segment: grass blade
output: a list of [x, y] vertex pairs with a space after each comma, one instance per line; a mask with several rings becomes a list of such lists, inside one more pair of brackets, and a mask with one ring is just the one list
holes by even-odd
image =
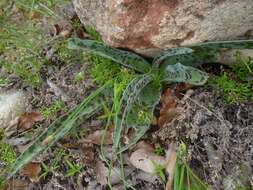
[[93, 103], [94, 99], [98, 97], [110, 83], [107, 83], [107, 84], [100, 88], [96, 91], [90, 95], [79, 105], [73, 110], [67, 118], [68, 119], [60, 118], [50, 125], [33, 143], [33, 144], [28, 147], [17, 159], [8, 172], [7, 179], [11, 177], [20, 169], [31, 160], [40, 153], [46, 150], [67, 134], [72, 128], [76, 126], [75, 124], [77, 120], [81, 117], [85, 117], [85, 119], [89, 118], [92, 115], [98, 112], [102, 107], [101, 105], [97, 103], [98, 102]]
[[124, 66], [135, 70], [141, 73], [146, 73], [150, 71], [151, 67], [150, 65], [145, 59], [138, 55], [130, 52], [129, 51], [125, 51], [113, 48], [101, 42], [96, 41], [92, 40], [83, 40], [76, 38], [71, 38], [68, 43], [68, 44], [69, 49], [81, 49], [85, 51], [100, 55], [101, 56], [107, 58]]

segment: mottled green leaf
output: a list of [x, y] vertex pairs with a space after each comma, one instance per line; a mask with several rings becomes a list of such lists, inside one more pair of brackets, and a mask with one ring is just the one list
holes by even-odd
[[155, 58], [153, 62], [153, 66], [157, 68], [161, 63], [161, 68], [164, 69], [168, 65], [172, 65], [178, 63], [180, 63], [184, 65], [197, 67], [198, 66], [204, 63], [216, 62], [218, 59], [219, 55], [222, 51], [224, 49], [253, 49], [253, 40], [236, 40], [234, 41], [227, 41], [213, 42], [209, 42], [191, 45], [185, 47], [173, 48], [161, 53], [158, 57]]
[[[167, 59], [167, 60], [171, 58], [177, 58], [175, 59], [178, 63], [180, 60], [178, 60], [182, 57], [180, 56], [184, 56], [188, 54], [192, 55], [194, 51], [192, 50], [194, 49], [184, 47], [180, 47], [178, 48], [173, 48], [163, 51], [161, 54], [154, 58], [153, 62], [152, 64], [154, 68], [158, 68], [163, 61]], [[171, 64], [173, 64], [172, 62]]]
[[[147, 100], [147, 97], [140, 97], [138, 98], [145, 101], [142, 101], [143, 104], [138, 105], [136, 110], [134, 104], [133, 107], [134, 107], [128, 115], [127, 118], [127, 127], [135, 130], [134, 131], [134, 132], [130, 140], [129, 139], [129, 144], [127, 144], [119, 148], [118, 154], [128, 149], [133, 146], [143, 137], [150, 127], [153, 117], [154, 110], [157, 104], [159, 103], [161, 94], [161, 87], [150, 83], [144, 88], [143, 88], [141, 92], [144, 90], [148, 90], [152, 89], [156, 91], [151, 93]], [[141, 96], [145, 93], [140, 93], [139, 97], [140, 96]], [[152, 88], [156, 86], [156, 89]]]
[[196, 50], [203, 49], [208, 50], [212, 50], [229, 49], [253, 49], [253, 40], [251, 39], [249, 40], [241, 40], [225, 41], [209, 42], [197, 44], [186, 46], [187, 47]]
[[133, 105], [137, 99], [142, 89], [148, 84], [152, 81], [152, 76], [148, 75], [141, 75], [139, 76], [138, 76], [130, 82], [124, 92], [120, 102], [120, 108], [122, 109], [121, 113], [119, 113], [115, 114], [115, 129], [113, 141], [114, 148], [116, 149], [119, 148], [121, 135], [125, 125], [126, 125], [127, 117], [132, 108]]
[[167, 65], [167, 66], [164, 70], [160, 71], [162, 72], [162, 80], [168, 83], [177, 82], [183, 82], [195, 85], [204, 85], [208, 78], [208, 74], [193, 67], [189, 66], [185, 66], [180, 63], [176, 63], [178, 64], [171, 65]]
[[94, 53], [109, 59], [122, 65], [128, 68], [130, 68], [142, 73], [146, 73], [150, 71], [151, 67], [151, 66], [145, 59], [138, 55], [134, 53], [128, 52], [130, 51], [125, 51], [113, 48], [101, 42], [99, 42], [91, 40], [82, 40], [77, 38], [73, 38], [69, 40], [68, 47], [71, 49], [81, 49], [88, 52]]
[[156, 81], [152, 81], [142, 89], [138, 97], [138, 104], [146, 107], [146, 106], [150, 107], [149, 106], [153, 107], [153, 104], [157, 101], [153, 99], [155, 98], [153, 97], [160, 97], [161, 91], [161, 84]]

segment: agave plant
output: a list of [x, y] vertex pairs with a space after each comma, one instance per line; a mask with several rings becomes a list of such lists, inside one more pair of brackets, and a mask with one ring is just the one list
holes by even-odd
[[[118, 102], [114, 107], [115, 115], [114, 120], [115, 128], [113, 141], [115, 150], [118, 153], [126, 150], [137, 142], [145, 133], [149, 128], [155, 106], [159, 102], [162, 88], [165, 85], [174, 82], [184, 82], [195, 85], [202, 85], [208, 80], [208, 74], [195, 68], [204, 62], [215, 62], [218, 58], [221, 49], [253, 49], [253, 40], [234, 41], [206, 43], [186, 47], [169, 49], [165, 51], [155, 58], [151, 63], [142, 57], [134, 53], [113, 48], [108, 46], [103, 43], [95, 41], [73, 38], [69, 40], [69, 48], [75, 50], [79, 49], [105, 57], [130, 69], [134, 69], [138, 73], [135, 78], [131, 81], [125, 89], [120, 98], [117, 97]], [[11, 177], [21, 168], [39, 154], [46, 150], [67, 134], [71, 129], [77, 125], [79, 119], [83, 118], [86, 119], [93, 115], [102, 109], [102, 105], [100, 99], [106, 89], [111, 89], [111, 83], [108, 82], [88, 97], [79, 105], [73, 110], [69, 114], [67, 118], [60, 118], [48, 127], [18, 158], [8, 172], [7, 178]], [[124, 146], [121, 142], [122, 132], [131, 129], [135, 129], [135, 135], [128, 144]]]

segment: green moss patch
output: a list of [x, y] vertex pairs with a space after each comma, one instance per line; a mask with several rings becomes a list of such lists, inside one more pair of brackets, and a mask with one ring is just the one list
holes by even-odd
[[216, 76], [211, 79], [209, 83], [212, 86], [218, 89], [223, 92], [225, 102], [229, 104], [232, 104], [237, 102], [248, 101], [252, 101], [253, 99], [253, 63], [251, 59], [249, 58], [242, 58], [238, 52], [237, 56], [237, 60], [236, 63], [230, 66], [231, 67], [231, 71], [227, 71], [223, 72], [220, 76]]

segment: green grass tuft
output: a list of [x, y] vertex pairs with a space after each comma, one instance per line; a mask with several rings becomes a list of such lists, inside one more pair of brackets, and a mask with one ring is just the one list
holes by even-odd
[[159, 144], [155, 146], [155, 148], [154, 153], [159, 156], [165, 156], [166, 153], [164, 148], [160, 146], [162, 145]]
[[[0, 175], [9, 168], [11, 167], [11, 163], [12, 164], [15, 162], [16, 158], [16, 154], [13, 148], [13, 147], [8, 144], [4, 142], [4, 135], [3, 131], [0, 131]], [[3, 188], [4, 188], [5, 184], [5, 178], [4, 178], [0, 176], [0, 189]]]
[[[122, 83], [126, 84], [123, 86], [127, 87], [126, 86], [134, 77], [134, 72], [122, 67], [122, 66], [117, 63], [116, 63], [111, 60], [95, 54], [90, 53], [86, 53], [86, 58], [89, 63], [91, 63], [91, 67], [90, 72], [91, 75], [93, 80], [100, 86], [104, 85], [107, 81], [113, 80], [117, 80], [118, 83]], [[86, 27], [86, 31], [93, 39], [101, 42], [103, 41], [101, 35], [92, 27]]]
[[230, 66], [232, 70], [232, 72], [231, 73], [225, 72], [223, 72], [221, 76], [216, 76], [211, 79], [209, 83], [210, 84], [214, 87], [219, 89], [223, 92], [224, 96], [224, 99], [227, 104], [233, 104], [239, 101], [239, 102], [248, 101], [252, 101], [253, 99], [253, 81], [249, 78], [253, 78], [253, 63], [251, 59], [252, 58], [245, 58], [240, 55], [240, 53], [239, 52], [236, 56], [236, 63], [235, 63]]
[[234, 73], [239, 80], [243, 81], [247, 81], [249, 77], [253, 77], [253, 60], [252, 62], [251, 58], [244, 58], [238, 53], [236, 56], [236, 63], [231, 65], [231, 67]]
[[9, 82], [8, 79], [4, 78], [5, 77], [0, 77], [0, 87], [4, 87], [4, 86], [8, 85]]
[[65, 176], [68, 177], [74, 176], [79, 173], [80, 173], [83, 168], [83, 166], [76, 163], [72, 162], [68, 160], [66, 160], [67, 166], [68, 164], [68, 169]]
[[166, 168], [163, 166], [152, 161], [153, 164], [155, 168], [155, 174], [159, 176], [165, 184], [166, 181], [168, 179], [166, 177], [166, 173], [165, 175], [166, 171]]
[[64, 102], [62, 100], [58, 100], [56, 101], [51, 105], [47, 107], [42, 107], [40, 110], [40, 111], [44, 118], [49, 119], [55, 118], [56, 117], [58, 112], [62, 110], [66, 111], [66, 107]]
[[203, 180], [198, 177], [190, 167], [188, 163], [186, 158], [187, 156], [187, 148], [185, 144], [183, 143], [181, 143], [179, 147], [178, 153], [177, 155], [178, 157], [175, 170], [174, 177], [173, 189], [178, 190], [210, 190], [210, 189]]
[[[23, 80], [28, 85], [36, 87], [40, 86], [42, 82], [40, 71], [43, 66], [48, 63], [47, 59], [42, 53], [43, 48], [49, 44], [55, 46], [60, 59], [73, 61], [70, 59], [72, 52], [70, 53], [68, 48], [64, 46], [64, 43], [60, 43], [59, 47], [55, 43], [50, 36], [45, 34], [44, 29], [32, 15], [36, 13], [38, 17], [46, 17], [53, 20], [59, 17], [59, 16], [55, 14], [53, 10], [61, 4], [69, 2], [69, 0], [11, 0], [7, 1], [5, 0], [0, 2], [0, 8], [3, 8], [3, 13], [0, 17], [0, 70], [9, 75], [16, 76]], [[17, 9], [19, 17], [17, 22], [13, 16], [10, 9], [12, 3]], [[72, 56], [76, 58], [79, 56]]]
[[98, 33], [94, 27], [86, 27], [85, 29], [88, 34], [95, 40], [98, 41], [103, 42], [102, 37], [99, 33], [99, 31]]
[[0, 161], [4, 163], [1, 163], [7, 167], [11, 165], [16, 159], [16, 154], [13, 148], [8, 144], [4, 142], [4, 134], [1, 130], [0, 133]]
[[87, 58], [90, 63], [91, 63], [91, 67], [90, 72], [93, 80], [100, 86], [104, 85], [107, 81], [113, 80], [117, 80], [120, 83], [125, 83], [125, 87], [127, 84], [127, 83], [132, 80], [135, 74], [133, 73], [135, 72], [128, 70], [130, 69], [122, 68], [122, 66], [110, 60], [100, 56], [92, 54], [87, 54]]
[[251, 100], [253, 99], [253, 95], [252, 84], [248, 82], [238, 82], [230, 78], [227, 73], [224, 72], [221, 76], [217, 76], [213, 78], [210, 82], [210, 84], [216, 88], [220, 89], [223, 93], [223, 97], [226, 103], [231, 104], [233, 104], [239, 101], [244, 101]]
[[16, 159], [16, 154], [14, 150], [10, 145], [3, 142], [1, 142], [0, 145], [0, 159], [3, 163], [4, 161], [4, 164], [8, 166], [13, 163], [14, 163], [14, 162]]
[[67, 154], [64, 149], [60, 148], [55, 148], [54, 153], [54, 158], [47, 164], [42, 162], [42, 172], [40, 176], [40, 178], [44, 178], [44, 179], [51, 174], [55, 173], [60, 166], [61, 162], [62, 162], [64, 157], [68, 155]]

